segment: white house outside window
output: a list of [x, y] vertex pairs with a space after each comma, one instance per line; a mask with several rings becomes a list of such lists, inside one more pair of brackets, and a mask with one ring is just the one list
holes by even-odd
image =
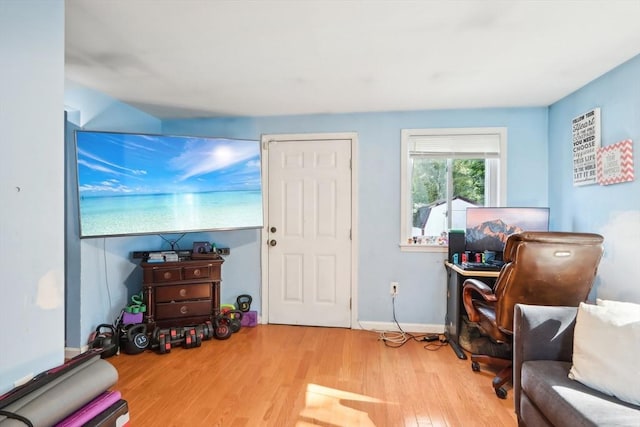
[[461, 128], [457, 129], [402, 129], [401, 142], [401, 224], [400, 243], [402, 250], [433, 250], [447, 245], [446, 238], [449, 229], [465, 229], [466, 211], [467, 206], [501, 206], [506, 204], [506, 128]]

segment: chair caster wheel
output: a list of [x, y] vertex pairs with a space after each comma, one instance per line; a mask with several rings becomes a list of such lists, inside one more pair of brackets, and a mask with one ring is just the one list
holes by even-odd
[[479, 363], [474, 361], [474, 362], [471, 363], [471, 367], [472, 371], [477, 372], [481, 371], [480, 370], [480, 366]]
[[507, 391], [502, 387], [499, 388], [494, 390], [498, 398], [502, 399], [506, 399], [507, 395]]

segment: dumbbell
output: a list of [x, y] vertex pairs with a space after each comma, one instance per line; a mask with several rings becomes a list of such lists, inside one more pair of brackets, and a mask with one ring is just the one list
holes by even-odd
[[208, 320], [207, 319], [202, 326], [203, 330], [203, 340], [209, 340], [214, 337], [214, 327], [212, 322]]
[[174, 328], [170, 328], [168, 331], [172, 347], [173, 346], [181, 346], [186, 349], [200, 347], [201, 343], [201, 338], [197, 333], [195, 327], [184, 327], [180, 329]]
[[171, 341], [168, 334], [166, 334], [166, 331], [156, 327], [153, 332], [151, 342], [150, 348], [156, 350], [160, 354], [165, 354], [170, 352], [172, 347]]
[[196, 327], [187, 327], [183, 329], [181, 344], [182, 343], [183, 348], [189, 349], [190, 348], [200, 347], [202, 340], [202, 335], [197, 332]]
[[206, 341], [212, 339], [214, 335], [214, 330], [213, 323], [208, 320], [203, 323], [195, 326], [196, 332], [200, 337], [202, 341]]
[[185, 327], [185, 330], [188, 330], [190, 328], [194, 328], [197, 334], [200, 338], [201, 342], [203, 341], [210, 340], [213, 336], [213, 327], [211, 321], [207, 321], [204, 323], [193, 326]]
[[202, 340], [201, 336], [196, 331], [195, 327], [187, 327], [180, 329], [175, 328], [161, 329], [156, 327], [153, 331], [151, 348], [157, 350], [158, 353], [163, 354], [170, 352], [172, 347], [181, 346], [187, 349], [198, 347], [200, 347]]

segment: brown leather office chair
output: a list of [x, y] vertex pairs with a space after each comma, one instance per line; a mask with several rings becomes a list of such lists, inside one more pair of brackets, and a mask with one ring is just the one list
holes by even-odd
[[[526, 232], [508, 236], [503, 256], [504, 263], [493, 289], [478, 279], [467, 279], [463, 285], [463, 302], [470, 322], [478, 327], [480, 333], [489, 337], [492, 341], [509, 346], [509, 355], [512, 340], [514, 307], [517, 303], [553, 306], [577, 306], [586, 299], [591, 289], [603, 251], [603, 237], [597, 234], [587, 233], [552, 232]], [[479, 371], [481, 362], [501, 369], [493, 380], [493, 386], [498, 397], [506, 398], [507, 393], [503, 385], [512, 380], [512, 360], [496, 358], [492, 356], [473, 354], [471, 358], [473, 371]]]

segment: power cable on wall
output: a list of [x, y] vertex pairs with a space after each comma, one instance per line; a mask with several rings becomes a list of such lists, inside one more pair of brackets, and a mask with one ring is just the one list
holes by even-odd
[[392, 310], [393, 320], [399, 331], [382, 331], [379, 335], [379, 340], [383, 341], [387, 347], [396, 348], [400, 347], [412, 340], [419, 342], [427, 342], [427, 344], [423, 347], [428, 350], [437, 350], [442, 347], [447, 345], [447, 340], [443, 335], [439, 334], [414, 335], [403, 330], [396, 318], [395, 301], [396, 296], [395, 293], [392, 297]]
[[112, 307], [112, 299], [109, 285], [109, 281], [107, 263], [106, 238], [103, 238], [103, 262], [104, 270], [105, 282], [105, 286], [107, 291], [108, 299], [108, 308], [109, 312], [111, 311]]

